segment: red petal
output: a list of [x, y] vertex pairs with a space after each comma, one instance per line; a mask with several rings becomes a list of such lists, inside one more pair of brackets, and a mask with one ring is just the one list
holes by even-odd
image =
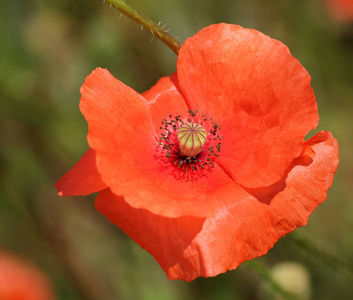
[[95, 206], [98, 211], [102, 213], [113, 223], [121, 228], [125, 232], [143, 248], [155, 257], [163, 269], [167, 272], [169, 267], [174, 266], [182, 258], [184, 250], [188, 247], [197, 234], [201, 231], [204, 219], [195, 217], [187, 216], [176, 218], [168, 218], [157, 216], [144, 209], [136, 209], [129, 206], [123, 198], [115, 195], [108, 189], [106, 189], [98, 194], [95, 202]]
[[200, 276], [213, 276], [235, 268], [244, 261], [263, 255], [271, 248], [278, 239], [298, 227], [306, 224], [309, 216], [318, 205], [324, 201], [327, 196], [327, 191], [331, 185], [338, 163], [338, 147], [336, 141], [329, 132], [320, 132], [304, 144], [304, 154], [293, 162], [287, 171], [287, 175], [282, 182], [266, 188], [250, 189], [246, 191], [234, 183], [229, 184], [217, 190], [213, 197], [220, 199], [239, 199], [206, 220], [189, 217], [173, 218], [167, 218], [155, 215], [145, 210], [129, 207], [121, 197], [117, 197], [108, 190], [101, 191], [96, 200], [96, 208], [101, 212], [112, 222], [118, 226], [145, 249], [154, 256], [170, 279], [182, 279], [188, 281]]
[[169, 115], [175, 116], [178, 115], [187, 117], [189, 108], [187, 106], [183, 97], [177, 88], [178, 85], [176, 72], [169, 77], [165, 77], [160, 79], [155, 86], [154, 86], [149, 90], [143, 93], [142, 96], [147, 100], [149, 105], [152, 118], [156, 131], [156, 132], [160, 132], [161, 121], [168, 118]]
[[[107, 70], [97, 69], [87, 79], [81, 90], [82, 95], [80, 107], [89, 125], [88, 140], [90, 147], [97, 152], [96, 164], [103, 181], [115, 195], [123, 195], [126, 201], [133, 207], [146, 209], [155, 214], [169, 217], [190, 216], [202, 217], [210, 215], [219, 208], [224, 206], [227, 201], [213, 201], [213, 192], [232, 181], [220, 168], [210, 171], [205, 170], [201, 177], [191, 174], [175, 174], [175, 169], [173, 165], [165, 163], [165, 155], [162, 160], [156, 150], [157, 138], [151, 119], [149, 105], [142, 96], [116, 79]], [[158, 102], [166, 98], [162, 89], [155, 105], [157, 109], [153, 112], [158, 115], [158, 110], [163, 112], [166, 106]], [[169, 84], [160, 84], [162, 88], [169, 88]], [[182, 107], [181, 103], [178, 107]]]
[[[204, 259], [206, 272], [202, 276], [213, 276], [229, 269], [234, 269], [242, 262], [265, 254], [279, 238], [299, 227], [307, 224], [308, 217], [320, 203], [326, 199], [328, 190], [331, 186], [338, 163], [338, 149], [337, 142], [332, 136], [330, 132], [321, 132], [306, 142], [306, 146], [311, 146], [316, 154], [313, 159], [305, 155], [295, 160], [292, 164], [285, 182], [265, 189], [254, 189], [248, 192], [254, 196], [227, 210], [220, 213], [212, 219], [206, 221], [201, 234], [194, 240], [194, 244], [185, 253], [201, 251], [201, 255]], [[208, 241], [215, 236], [222, 240], [222, 243], [215, 243], [211, 248]]]
[[52, 287], [44, 273], [34, 265], [11, 254], [6, 253], [1, 250], [0, 255], [0, 299], [5, 300], [50, 300], [55, 299]]
[[96, 165], [96, 155], [95, 150], [89, 149], [70, 171], [65, 174], [56, 184], [55, 187], [57, 188], [59, 196], [68, 196], [73, 195], [77, 196], [82, 195], [88, 195], [107, 188], [107, 186], [102, 182], [101, 177], [97, 170]]
[[271, 185], [280, 179], [292, 160], [300, 155], [302, 149], [301, 143], [308, 132], [317, 126], [318, 118], [316, 102], [310, 83], [310, 76], [295, 58], [291, 56], [287, 47], [278, 41], [271, 39], [258, 31], [246, 29], [236, 25], [218, 24], [206, 28], [187, 40], [181, 48], [178, 60], [178, 76], [181, 90], [191, 108], [214, 118], [222, 129], [219, 134], [223, 135], [221, 156], [218, 161], [236, 182], [247, 187], [257, 187]]
[[346, 22], [352, 22], [353, 20], [353, 1], [351, 0], [326, 0], [326, 3], [331, 14], [331, 15], [339, 21]]

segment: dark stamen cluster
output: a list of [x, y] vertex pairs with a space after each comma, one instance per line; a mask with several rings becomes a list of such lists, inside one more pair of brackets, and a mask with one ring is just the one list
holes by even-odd
[[193, 111], [192, 110], [188, 110], [189, 115], [191, 116], [192, 114], [192, 117], [195, 117], [198, 112], [197, 110]]
[[[221, 142], [216, 143], [223, 138], [218, 133], [220, 128], [217, 122], [213, 121], [213, 118], [207, 119], [205, 114], [203, 114], [201, 119], [196, 122], [205, 127], [209, 132], [206, 143], [202, 152], [193, 157], [180, 155], [179, 143], [177, 137], [177, 133], [179, 129], [184, 123], [179, 114], [174, 117], [170, 114], [168, 119], [165, 119], [161, 122], [162, 126], [160, 126], [161, 131], [161, 135], [159, 139], [158, 144], [164, 152], [167, 158], [167, 162], [171, 162], [180, 169], [184, 170], [185, 172], [194, 171], [208, 167], [214, 168], [215, 166], [213, 160], [218, 157], [221, 150]], [[197, 115], [198, 111], [189, 110], [188, 112], [191, 119], [194, 119]]]
[[180, 114], [174, 117], [176, 118], [172, 119], [172, 115], [169, 115], [169, 120], [165, 119], [161, 122], [162, 126], [160, 128], [162, 132], [161, 131], [161, 136], [159, 139], [158, 145], [162, 147], [162, 149], [166, 151], [166, 155], [169, 159], [172, 155], [174, 149], [175, 151], [175, 147], [179, 148], [178, 147], [177, 139], [175, 137], [176, 133], [180, 126], [184, 124], [183, 120], [180, 118]]

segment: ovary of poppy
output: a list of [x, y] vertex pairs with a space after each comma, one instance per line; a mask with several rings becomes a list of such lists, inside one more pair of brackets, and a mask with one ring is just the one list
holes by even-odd
[[0, 300], [54, 300], [54, 295], [49, 282], [42, 272], [34, 265], [16, 257], [3, 251], [0, 251]]
[[332, 16], [339, 21], [344, 22], [352, 22], [353, 20], [353, 0], [326, 0], [326, 3], [329, 11]]
[[[60, 196], [84, 195], [99, 191], [95, 204], [96, 208], [146, 250], [153, 255], [170, 279], [192, 280], [199, 276], [208, 277], [236, 268], [245, 261], [265, 254], [279, 238], [299, 227], [305, 225], [309, 216], [317, 206], [325, 200], [338, 164], [338, 145], [330, 132], [320, 132], [306, 142], [304, 136], [318, 125], [318, 112], [309, 74], [291, 54], [285, 45], [257, 31], [226, 23], [207, 27], [186, 41], [180, 50], [177, 63], [177, 71], [169, 77], [161, 78], [154, 87], [141, 95], [113, 77], [106, 69], [96, 69], [86, 80], [81, 89], [80, 107], [89, 125], [88, 140], [90, 148], [81, 159], [56, 185]], [[186, 123], [200, 124], [207, 132], [207, 140], [199, 154], [187, 158], [181, 153], [177, 139], [178, 130]]]

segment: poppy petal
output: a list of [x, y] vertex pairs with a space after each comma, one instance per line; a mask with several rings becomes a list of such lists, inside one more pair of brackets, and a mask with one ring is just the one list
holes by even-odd
[[5, 300], [54, 300], [55, 298], [52, 286], [47, 277], [37, 266], [12, 254], [0, 250], [0, 299]]
[[156, 131], [156, 133], [160, 131], [161, 122], [169, 116], [183, 115], [188, 116], [188, 111], [189, 109], [186, 103], [184, 97], [180, 93], [177, 87], [178, 85], [176, 72], [169, 77], [164, 77], [159, 80], [151, 89], [141, 94], [148, 102], [152, 118]]
[[96, 208], [107, 217], [110, 221], [118, 226], [141, 246], [154, 256], [170, 279], [181, 279], [190, 281], [200, 276], [209, 277], [236, 268], [244, 261], [263, 255], [271, 248], [278, 239], [300, 226], [306, 225], [309, 216], [317, 206], [325, 200], [338, 164], [338, 149], [337, 142], [329, 132], [320, 132], [305, 143], [303, 155], [292, 162], [283, 181], [270, 187], [245, 190], [235, 183], [229, 184], [218, 190], [214, 197], [222, 198], [237, 197], [238, 201], [233, 202], [226, 209], [218, 211], [214, 216], [205, 220], [192, 217], [168, 218], [155, 215], [146, 210], [133, 208], [126, 204], [123, 198], [115, 196], [108, 189], [100, 192], [96, 200]]
[[[184, 253], [188, 255], [199, 250], [205, 264], [205, 271], [202, 276], [213, 276], [230, 269], [235, 269], [241, 262], [266, 254], [277, 240], [298, 227], [306, 225], [309, 217], [316, 207], [326, 199], [328, 190], [331, 186], [338, 164], [338, 149], [337, 142], [332, 136], [330, 132], [320, 132], [305, 143], [305, 147], [311, 147], [315, 153], [314, 158], [305, 155], [295, 160], [291, 165], [284, 184], [277, 184], [268, 190], [260, 189], [251, 191], [252, 197], [229, 209], [206, 221], [202, 231], [193, 242], [189, 249]], [[211, 248], [209, 242], [216, 235], [221, 242], [215, 242]]]
[[185, 42], [180, 51], [177, 64], [180, 88], [189, 106], [213, 118], [221, 126], [222, 149], [218, 162], [235, 182], [247, 187], [268, 186], [278, 181], [293, 159], [301, 154], [301, 143], [308, 132], [317, 126], [318, 120], [317, 106], [311, 86], [309, 74], [290, 53], [287, 47], [280, 42], [270, 38], [257, 31], [243, 28], [239, 26], [226, 24], [218, 24], [205, 28]]
[[351, 0], [326, 0], [326, 4], [330, 14], [337, 20], [342, 22], [346, 22], [348, 23], [353, 21], [353, 1]]
[[123, 197], [114, 195], [109, 189], [107, 189], [98, 193], [95, 202], [96, 209], [103, 214], [113, 223], [118, 226], [143, 248], [156, 257], [162, 268], [166, 270], [166, 266], [174, 266], [183, 255], [184, 250], [189, 246], [192, 241], [202, 229], [204, 218], [185, 216], [177, 218], [167, 218], [158, 216], [144, 209], [136, 209], [127, 204]]
[[[90, 147], [96, 151], [96, 164], [103, 181], [115, 195], [123, 195], [125, 200], [133, 207], [146, 209], [155, 214], [170, 217], [189, 216], [204, 217], [212, 214], [233, 199], [224, 199], [218, 202], [212, 200], [212, 194], [219, 188], [231, 182], [229, 177], [220, 167], [213, 170], [206, 170], [199, 174], [189, 174], [176, 172], [176, 167], [170, 163], [166, 163], [166, 156], [156, 152], [157, 138], [151, 118], [150, 105], [142, 96], [113, 77], [107, 70], [97, 69], [86, 80], [81, 89], [81, 98], [80, 107], [89, 125], [88, 140]], [[164, 99], [163, 90], [156, 102], [157, 108], [154, 114], [158, 114], [158, 106], [162, 112], [164, 105], [158, 103]], [[162, 84], [162, 89], [170, 86]], [[178, 99], [179, 107], [183, 106]]]
[[72, 195], [77, 196], [82, 195], [82, 196], [91, 194], [104, 189], [108, 187], [102, 182], [101, 177], [97, 170], [96, 165], [96, 155], [95, 150], [89, 149], [75, 165], [72, 169], [63, 176], [55, 185], [57, 189], [60, 196], [70, 196]]

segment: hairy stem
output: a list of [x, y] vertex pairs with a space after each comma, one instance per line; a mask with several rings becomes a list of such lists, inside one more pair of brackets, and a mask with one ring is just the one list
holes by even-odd
[[111, 4], [122, 13], [141, 25], [152, 33], [156, 37], [160, 40], [165, 44], [178, 55], [181, 44], [172, 36], [160, 26], [156, 23], [140, 13], [127, 4], [124, 0], [107, 0], [105, 1]]

